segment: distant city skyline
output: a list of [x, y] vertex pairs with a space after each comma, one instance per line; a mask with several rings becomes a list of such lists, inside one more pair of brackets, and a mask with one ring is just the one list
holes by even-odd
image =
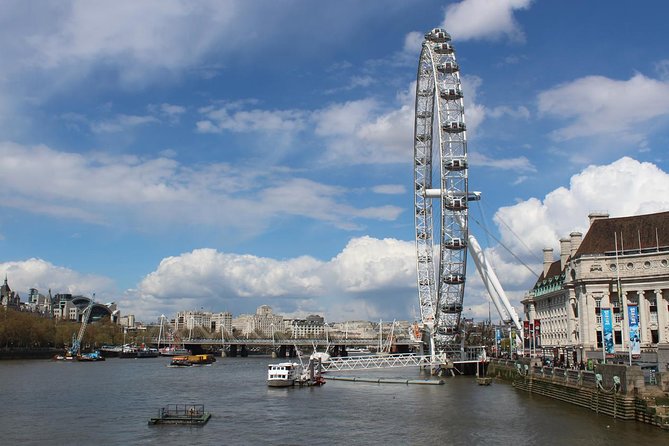
[[[244, 314], [265, 303], [284, 315], [326, 314], [334, 320], [412, 320], [418, 316], [413, 210], [412, 145], [416, 67], [424, 32], [442, 26], [452, 35], [462, 76], [468, 144], [470, 189], [482, 192], [482, 202], [472, 207], [470, 227], [486, 251], [518, 313], [522, 313], [521, 301], [542, 270], [542, 251], [573, 231], [586, 231], [591, 211], [604, 211], [615, 217], [669, 210], [669, 58], [665, 49], [667, 2], [652, 0], [637, 9], [620, 0], [601, 2], [383, 0], [323, 2], [225, 1], [65, 1], [56, 3], [9, 0], [0, 11], [0, 60], [0, 273], [25, 300], [29, 289], [93, 296], [145, 322], [185, 309], [211, 308]], [[488, 318], [488, 297], [471, 261], [468, 268], [463, 317]]]

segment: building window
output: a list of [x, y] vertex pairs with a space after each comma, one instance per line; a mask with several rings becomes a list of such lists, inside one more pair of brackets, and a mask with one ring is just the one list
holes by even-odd
[[622, 345], [622, 332], [619, 330], [615, 330], [614, 333], [614, 339], [615, 344], [620, 345]]
[[621, 310], [619, 302], [616, 297], [616, 300], [613, 300], [612, 303], [613, 308], [614, 320], [616, 323], [620, 323], [623, 318], [621, 312]]
[[656, 330], [651, 330], [651, 341], [653, 344], [657, 344], [659, 341], [659, 334], [658, 330], [654, 329]]
[[650, 319], [651, 323], [658, 323], [658, 315], [657, 313], [658, 309], [657, 304], [657, 300], [655, 299], [650, 299], [649, 302], [649, 307]]
[[596, 332], [597, 338], [597, 348], [602, 348], [602, 331], [598, 331]]

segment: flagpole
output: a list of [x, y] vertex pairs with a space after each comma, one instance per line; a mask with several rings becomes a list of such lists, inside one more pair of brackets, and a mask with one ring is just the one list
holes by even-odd
[[[618, 298], [622, 306], [621, 311], [623, 311], [622, 336], [625, 336], [626, 329], [625, 325], [629, 323], [629, 315], [624, 313], [627, 306], [624, 303], [624, 296], [622, 290], [622, 284], [620, 278], [620, 274], [618, 253], [617, 236], [617, 232], [614, 232], [615, 246], [616, 261], [617, 289]], [[628, 333], [628, 347], [629, 365], [632, 366], [632, 344], [631, 333]], [[621, 236], [622, 239], [622, 233]]]

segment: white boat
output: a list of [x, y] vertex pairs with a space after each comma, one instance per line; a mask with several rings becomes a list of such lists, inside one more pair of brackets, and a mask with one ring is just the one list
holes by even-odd
[[353, 347], [351, 348], [350, 348], [346, 351], [350, 354], [371, 354], [371, 352], [368, 348], [364, 347]]
[[267, 383], [269, 387], [285, 387], [294, 386], [296, 382], [300, 379], [303, 373], [303, 368], [301, 364], [294, 362], [285, 362], [281, 363], [268, 365], [268, 374]]
[[320, 352], [316, 351], [310, 356], [310, 360], [311, 360], [317, 363], [320, 361], [320, 363], [324, 365], [329, 363], [331, 358], [330, 354], [326, 352]]
[[174, 345], [164, 347], [158, 349], [161, 356], [186, 356], [191, 355], [191, 351], [185, 348], [176, 346]]
[[151, 358], [158, 357], [159, 353], [158, 349], [155, 348], [151, 348], [144, 346], [136, 350], [136, 357], [139, 358]]

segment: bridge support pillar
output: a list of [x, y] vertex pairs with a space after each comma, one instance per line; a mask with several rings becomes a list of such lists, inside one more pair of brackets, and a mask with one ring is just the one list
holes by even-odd
[[248, 350], [246, 346], [247, 345], [242, 345], [241, 348], [240, 356], [243, 357], [248, 357]]
[[280, 345], [276, 353], [279, 359], [280, 358], [292, 358], [296, 357], [296, 353], [295, 346], [291, 345]]
[[348, 353], [345, 345], [334, 345], [332, 348], [332, 356], [337, 357], [347, 357]]

